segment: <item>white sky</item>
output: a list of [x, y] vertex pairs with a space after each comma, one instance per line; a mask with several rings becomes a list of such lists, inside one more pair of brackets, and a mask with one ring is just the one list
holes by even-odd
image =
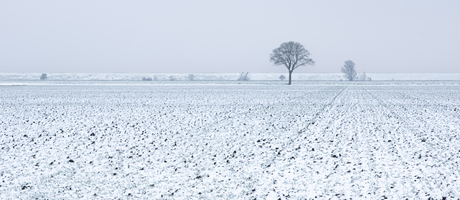
[[326, 0], [282, 1], [278, 0], [186, 1], [122, 1], [110, 0], [48, 1], [1, 0], [0, 5], [0, 72], [37, 72], [41, 73], [74, 72], [90, 72], [191, 73], [220, 72], [287, 72], [285, 66], [274, 66], [269, 61], [269, 54], [283, 42], [293, 41], [300, 42], [311, 52], [316, 65], [300, 67], [294, 72], [326, 72], [339, 73], [344, 61], [349, 59], [355, 61], [358, 72], [425, 73], [460, 73], [460, 0], [433, 0], [388, 0], [382, 1], [356, 0], [338, 1]]

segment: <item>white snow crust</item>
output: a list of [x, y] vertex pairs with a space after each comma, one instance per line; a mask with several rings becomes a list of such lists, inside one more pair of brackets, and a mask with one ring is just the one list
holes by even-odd
[[460, 198], [459, 168], [460, 156], [460, 81], [388, 81], [354, 82], [343, 81], [297, 82], [290, 86], [280, 82], [251, 81], [239, 84], [235, 82], [210, 83], [202, 82], [186, 84], [105, 82], [58, 84], [44, 84], [40, 81], [24, 84], [5, 84], [0, 86], [0, 199], [195, 199], [425, 199]]

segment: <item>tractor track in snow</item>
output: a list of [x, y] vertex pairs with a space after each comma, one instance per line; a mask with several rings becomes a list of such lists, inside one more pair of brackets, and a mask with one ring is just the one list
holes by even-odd
[[328, 104], [326, 104], [320, 108], [318, 112], [316, 112], [316, 113], [312, 119], [307, 122], [307, 126], [298, 131], [299, 134], [305, 132], [309, 127], [311, 125], [315, 124], [315, 123], [318, 119], [319, 115], [321, 115], [327, 107], [331, 107], [334, 101], [336, 101], [337, 97], [339, 97], [348, 87], [346, 86], [338, 93], [334, 97]]

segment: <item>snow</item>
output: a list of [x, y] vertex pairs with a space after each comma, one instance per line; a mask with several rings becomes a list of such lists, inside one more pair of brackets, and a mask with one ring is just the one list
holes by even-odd
[[[145, 77], [154, 79], [156, 76], [157, 80], [151, 82], [167, 82], [172, 83], [176, 82], [189, 81], [189, 75], [192, 73], [47, 73], [47, 80], [57, 82], [62, 81], [66, 81], [65, 84], [69, 81], [140, 81]], [[460, 73], [376, 73], [366, 73], [366, 76], [371, 78], [375, 81], [389, 80], [393, 81], [410, 80], [429, 80], [433, 81], [440, 80], [460, 80]], [[292, 79], [298, 81], [316, 81], [345, 80], [343, 73], [292, 73]], [[235, 81], [240, 77], [240, 73], [193, 73], [195, 76], [194, 81]], [[42, 73], [0, 73], [0, 81], [26, 81], [26, 82], [39, 80]], [[288, 78], [288, 73], [254, 73], [250, 72], [248, 76], [251, 81], [278, 81], [281, 74]], [[168, 81], [172, 75], [177, 81]], [[363, 74], [358, 73], [358, 77]]]
[[0, 88], [0, 149], [0, 199], [60, 199], [91, 198], [103, 199], [124, 198], [171, 199], [330, 199], [397, 199], [460, 198], [459, 170], [460, 152], [460, 81], [299, 81], [290, 86], [280, 81], [252, 81], [244, 82], [228, 81], [164, 82], [116, 81], [23, 81], [2, 81]]

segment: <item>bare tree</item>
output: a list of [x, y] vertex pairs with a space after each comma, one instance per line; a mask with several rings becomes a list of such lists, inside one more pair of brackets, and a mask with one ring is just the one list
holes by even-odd
[[189, 81], [193, 81], [195, 79], [195, 75], [194, 74], [190, 74], [189, 73], [188, 78]]
[[357, 73], [354, 67], [355, 65], [354, 61], [348, 60], [346, 62], [345, 60], [345, 65], [342, 67], [341, 72], [343, 72], [346, 79], [348, 79], [350, 81], [356, 80], [357, 76]]
[[359, 80], [362, 81], [366, 81], [367, 79], [367, 77], [366, 72], [364, 72], [359, 76]]
[[284, 75], [280, 75], [279, 79], [282, 81], [284, 81], [286, 79]]
[[176, 81], [176, 78], [175, 77], [171, 75], [170, 77], [169, 75], [169, 81]]
[[297, 42], [290, 41], [283, 43], [277, 48], [273, 50], [272, 54], [270, 54], [270, 61], [274, 63], [274, 65], [284, 65], [288, 69], [289, 75], [289, 85], [291, 85], [291, 77], [293, 70], [301, 66], [308, 65], [314, 65], [315, 63], [309, 56], [311, 55], [309, 51], [305, 49], [303, 45]]
[[249, 72], [245, 72], [247, 73], [245, 75], [243, 71], [240, 75], [240, 77], [236, 80], [239, 81], [249, 81], [250, 80], [248, 76]]
[[366, 72], [364, 72], [359, 76], [359, 80], [364, 81], [370, 81], [373, 79], [371, 77], [367, 76]]
[[42, 80], [42, 81], [47, 79], [48, 78], [46, 73], [44, 73], [40, 76], [40, 80]]

